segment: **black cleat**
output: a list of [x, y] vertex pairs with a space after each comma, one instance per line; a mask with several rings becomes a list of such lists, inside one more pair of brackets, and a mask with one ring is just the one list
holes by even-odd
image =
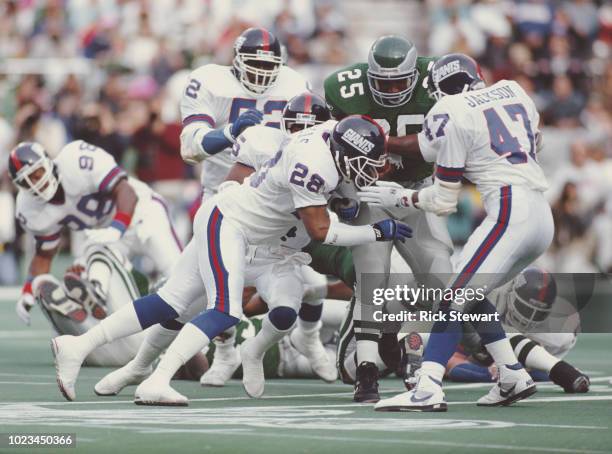
[[380, 399], [378, 388], [378, 369], [374, 363], [364, 361], [359, 364], [356, 371], [356, 377], [353, 401], [361, 403], [377, 403]]

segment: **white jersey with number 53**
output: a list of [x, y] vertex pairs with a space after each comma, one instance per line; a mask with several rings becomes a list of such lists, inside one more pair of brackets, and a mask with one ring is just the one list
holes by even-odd
[[504, 186], [518, 185], [542, 192], [548, 187], [545, 177], [536, 157], [536, 135], [538, 131], [539, 115], [533, 101], [515, 81], [502, 80], [487, 88], [443, 97], [430, 111], [425, 120], [422, 131], [418, 136], [420, 150], [427, 161], [437, 163], [436, 178], [444, 181], [457, 182], [463, 177], [473, 182], [484, 197]]
[[264, 243], [277, 244], [279, 238], [300, 221], [296, 210], [303, 207], [326, 205], [329, 193], [337, 187], [340, 178], [326, 140], [337, 122], [328, 121], [293, 135], [290, 141], [265, 163], [240, 186], [230, 187], [217, 195], [217, 204], [224, 216], [241, 229], [250, 244], [259, 244]]
[[[308, 83], [299, 73], [286, 66], [282, 67], [276, 83], [261, 95], [255, 95], [246, 91], [233, 73], [232, 67], [213, 64], [209, 64], [198, 68], [190, 74], [180, 105], [183, 127], [181, 135], [181, 153], [184, 157], [202, 152], [202, 138], [210, 131], [233, 122], [248, 109], [259, 109], [264, 115], [263, 125], [279, 128], [283, 109], [290, 99], [308, 90]], [[204, 160], [202, 164], [202, 185], [209, 194], [216, 193], [218, 185], [225, 179], [232, 164], [229, 148]]]

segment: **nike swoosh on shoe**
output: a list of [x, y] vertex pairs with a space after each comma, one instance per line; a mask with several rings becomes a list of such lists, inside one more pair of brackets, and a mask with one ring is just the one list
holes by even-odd
[[418, 398], [415, 396], [414, 395], [410, 397], [411, 402], [415, 403], [419, 403], [427, 400], [433, 396], [433, 393], [427, 393], [429, 394], [424, 397], [420, 398]]

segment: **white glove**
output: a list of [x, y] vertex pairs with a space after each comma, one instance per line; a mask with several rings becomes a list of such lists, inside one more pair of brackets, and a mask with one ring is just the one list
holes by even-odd
[[121, 239], [122, 233], [119, 229], [112, 227], [108, 227], [106, 228], [86, 230], [86, 235], [89, 242], [94, 243], [113, 243], [118, 241]]
[[361, 189], [357, 194], [360, 200], [371, 205], [379, 206], [385, 208], [399, 208], [401, 207], [408, 208], [413, 206], [412, 199], [412, 195], [415, 191], [410, 189], [406, 189], [397, 183], [389, 181], [377, 181], [375, 186], [369, 186]]
[[21, 294], [15, 308], [18, 316], [25, 325], [29, 326], [31, 321], [31, 316], [30, 312], [35, 303], [34, 296], [30, 293], [25, 292]]

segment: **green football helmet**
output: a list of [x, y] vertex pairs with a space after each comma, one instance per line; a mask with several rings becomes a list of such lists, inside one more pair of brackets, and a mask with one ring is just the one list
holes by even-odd
[[389, 107], [401, 106], [409, 101], [420, 74], [416, 67], [418, 54], [415, 45], [410, 40], [394, 35], [387, 35], [379, 38], [374, 42], [369, 52], [367, 77], [369, 87], [376, 102], [382, 106]]

